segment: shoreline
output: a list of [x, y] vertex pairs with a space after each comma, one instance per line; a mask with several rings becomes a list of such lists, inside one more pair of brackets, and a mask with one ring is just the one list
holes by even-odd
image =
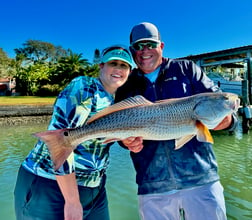
[[53, 105], [0, 105], [0, 125], [19, 125], [33, 123], [37, 123], [35, 124], [49, 122], [50, 119], [53, 111]]

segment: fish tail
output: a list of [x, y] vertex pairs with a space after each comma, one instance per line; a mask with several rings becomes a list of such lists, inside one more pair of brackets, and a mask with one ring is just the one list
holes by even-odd
[[46, 144], [49, 150], [51, 158], [53, 162], [55, 171], [56, 170], [60, 169], [59, 168], [65, 161], [69, 156], [75, 147], [71, 143], [65, 134], [65, 132], [69, 129], [60, 129], [56, 130], [51, 130], [43, 132], [40, 132], [33, 134]]

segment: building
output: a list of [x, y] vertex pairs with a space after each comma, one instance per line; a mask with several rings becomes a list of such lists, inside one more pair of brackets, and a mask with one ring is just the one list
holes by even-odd
[[15, 89], [16, 83], [14, 78], [0, 78], [0, 96], [4, 96], [11, 95], [15, 93]]
[[252, 62], [251, 53], [252, 55], [252, 45], [239, 47], [212, 52], [195, 55], [191, 55], [183, 58], [187, 59], [192, 60], [202, 68], [215, 83], [219, 85], [222, 90], [228, 92], [233, 92], [243, 97], [246, 96], [248, 97], [250, 103], [252, 103], [251, 97], [252, 97]]

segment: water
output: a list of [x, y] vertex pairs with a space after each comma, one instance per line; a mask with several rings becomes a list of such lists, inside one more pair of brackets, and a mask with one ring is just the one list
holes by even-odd
[[[221, 181], [224, 186], [228, 220], [248, 220], [252, 219], [252, 133], [245, 135], [239, 133], [235, 135], [230, 135], [226, 132], [221, 132], [213, 133], [215, 142], [214, 146], [219, 165], [219, 172], [221, 177]], [[32, 133], [46, 129], [47, 125], [43, 124], [41, 125], [29, 125], [12, 127], [4, 126], [0, 128], [0, 193], [0, 207], [1, 219], [5, 219], [14, 220], [13, 199], [13, 191], [17, 173], [18, 167], [37, 140], [31, 136]], [[107, 186], [110, 210], [111, 220], [139, 220], [137, 208], [137, 198], [136, 194], [137, 188], [135, 182], [135, 173], [127, 151], [117, 146], [112, 146], [111, 151], [110, 167], [108, 171], [108, 177]]]

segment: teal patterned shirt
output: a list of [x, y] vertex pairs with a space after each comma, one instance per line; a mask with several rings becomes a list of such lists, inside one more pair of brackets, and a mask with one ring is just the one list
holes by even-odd
[[[55, 175], [66, 175], [75, 172], [78, 185], [90, 187], [97, 187], [100, 183], [102, 174], [108, 166], [109, 160], [109, 149], [110, 145], [106, 144], [103, 144], [101, 139], [96, 139], [92, 140], [86, 141], [77, 146], [77, 147], [64, 164], [56, 171], [54, 171], [53, 166], [47, 146], [42, 141], [38, 141], [26, 158], [22, 165], [29, 171], [40, 176], [51, 179], [55, 179]], [[60, 93], [55, 102], [51, 121], [48, 127], [48, 130], [52, 130], [64, 128], [73, 128], [82, 126], [87, 120], [96, 113], [112, 104], [113, 104], [114, 98], [111, 94], [107, 93], [98, 79], [84, 76], [76, 78], [70, 82], [68, 86]]]

